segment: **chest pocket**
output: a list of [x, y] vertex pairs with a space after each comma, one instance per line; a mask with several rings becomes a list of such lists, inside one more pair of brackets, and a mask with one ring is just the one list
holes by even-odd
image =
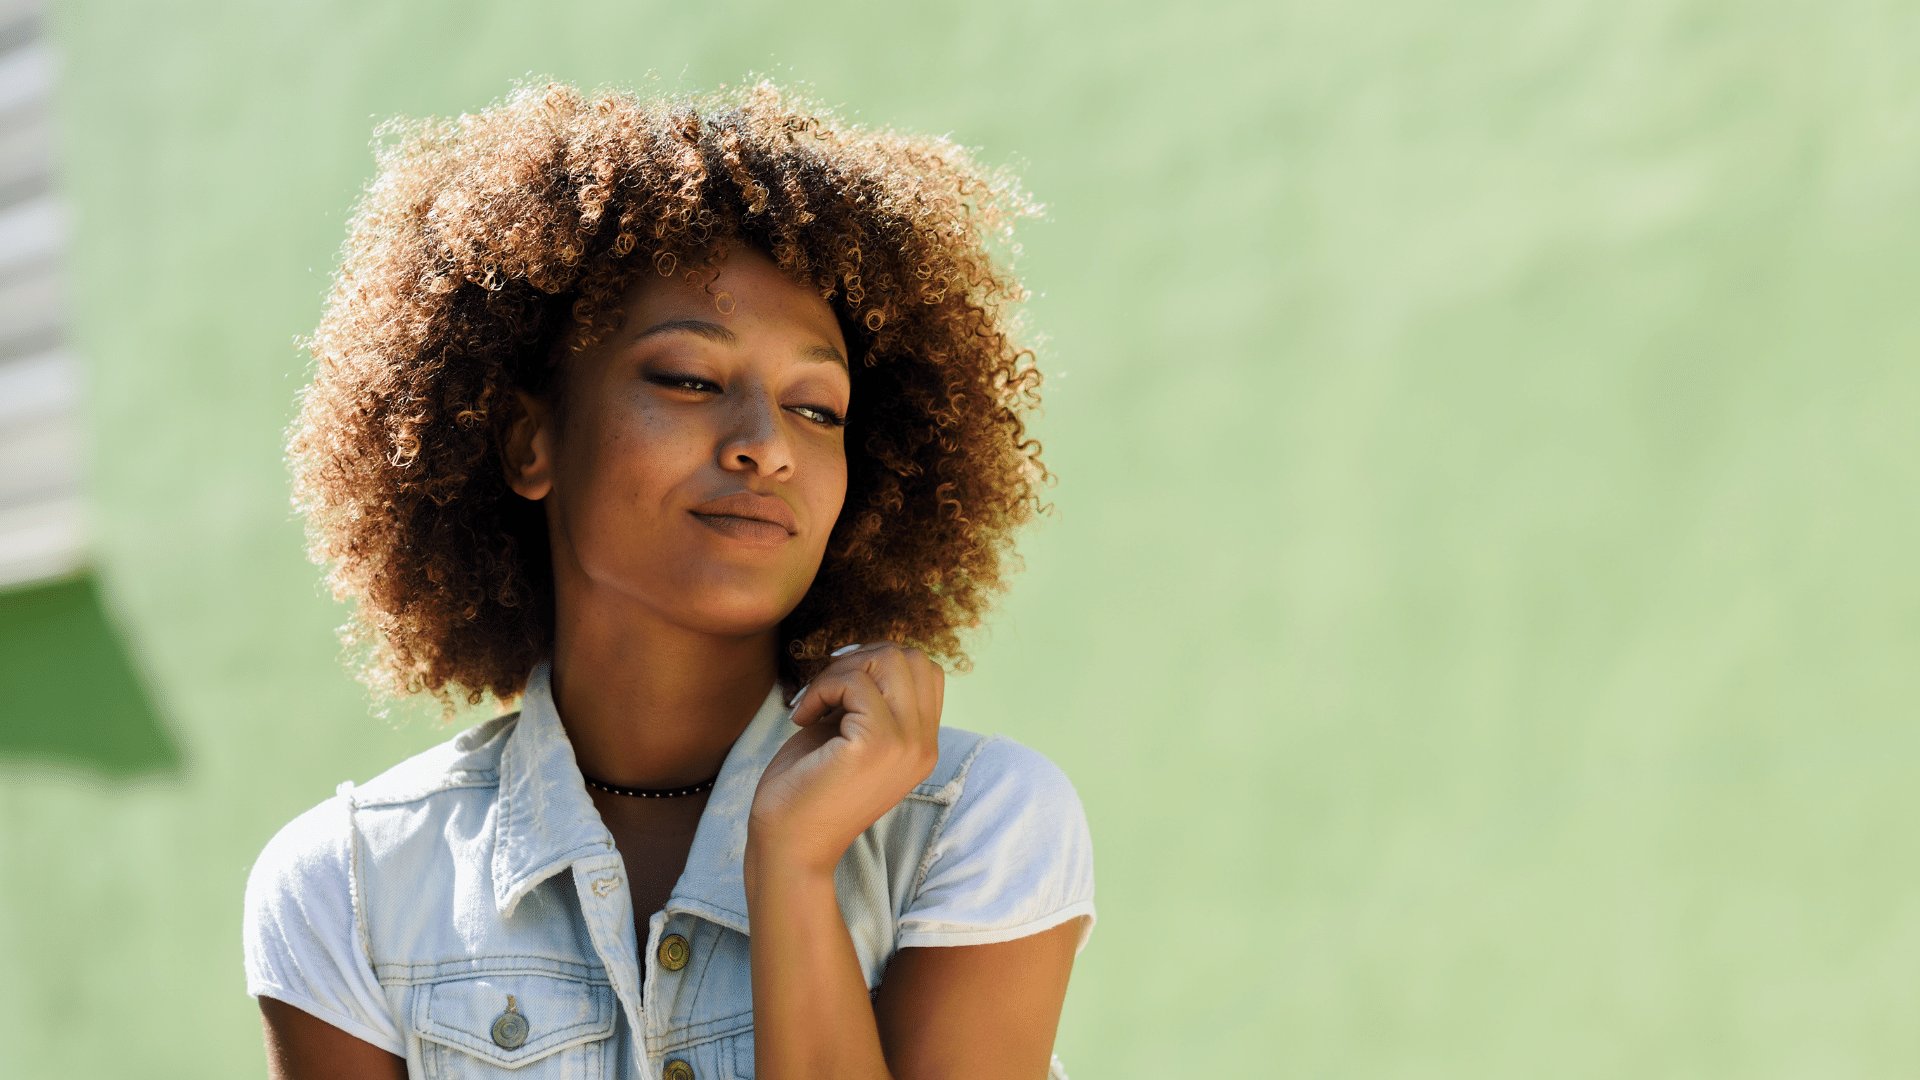
[[511, 1076], [531, 1080], [609, 1080], [613, 1073], [613, 1041], [618, 1003], [609, 984], [550, 974], [509, 972], [461, 975], [424, 985], [414, 996], [412, 1026], [421, 1043], [421, 1061], [429, 1080]]

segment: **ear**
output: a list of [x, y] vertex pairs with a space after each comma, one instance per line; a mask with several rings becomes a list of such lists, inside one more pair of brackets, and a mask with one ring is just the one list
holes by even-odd
[[499, 452], [504, 475], [509, 486], [518, 494], [531, 501], [540, 501], [551, 491], [554, 451], [553, 412], [547, 403], [515, 388], [512, 412]]

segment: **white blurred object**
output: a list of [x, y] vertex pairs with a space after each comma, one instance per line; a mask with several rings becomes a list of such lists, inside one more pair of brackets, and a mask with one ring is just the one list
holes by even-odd
[[66, 311], [60, 261], [66, 245], [66, 218], [54, 184], [52, 91], [58, 64], [43, 31], [42, 0], [0, 0], [0, 588], [64, 576], [81, 568], [87, 560], [83, 517], [79, 366], [65, 346]]

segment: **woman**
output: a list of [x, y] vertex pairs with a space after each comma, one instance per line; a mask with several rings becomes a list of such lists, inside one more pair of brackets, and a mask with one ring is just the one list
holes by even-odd
[[357, 602], [345, 641], [370, 646], [361, 677], [390, 693], [519, 701], [519, 707], [320, 803], [278, 831], [255, 864], [246, 895], [246, 967], [275, 1076], [750, 1077], [1065, 1076], [1051, 1049], [1073, 961], [1094, 923], [1089, 832], [1071, 782], [1036, 750], [941, 723], [944, 661], [966, 669], [957, 634], [978, 624], [1048, 473], [1023, 425], [1041, 380], [1004, 313], [1026, 293], [987, 253], [1033, 205], [949, 142], [846, 127], [763, 84], [727, 95], [673, 102], [527, 86], [482, 113], [402, 128], [360, 204], [312, 351], [319, 363], [288, 442], [298, 505], [337, 597]]

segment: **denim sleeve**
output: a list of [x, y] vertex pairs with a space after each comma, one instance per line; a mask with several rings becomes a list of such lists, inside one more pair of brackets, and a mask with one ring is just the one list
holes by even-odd
[[362, 1040], [404, 1056], [405, 1044], [364, 951], [354, 909], [350, 808], [345, 796], [338, 794], [290, 821], [268, 842], [251, 870], [245, 890], [243, 938], [247, 993], [282, 1000]]
[[960, 793], [940, 825], [921, 872], [920, 883], [899, 921], [896, 947], [981, 944], [1009, 940], [1036, 933], [1081, 915], [1087, 915], [1075, 950], [1084, 949], [1094, 922], [1092, 844], [1084, 808], [1068, 776], [1045, 755], [1005, 736], [992, 736], [977, 752], [966, 771]]

